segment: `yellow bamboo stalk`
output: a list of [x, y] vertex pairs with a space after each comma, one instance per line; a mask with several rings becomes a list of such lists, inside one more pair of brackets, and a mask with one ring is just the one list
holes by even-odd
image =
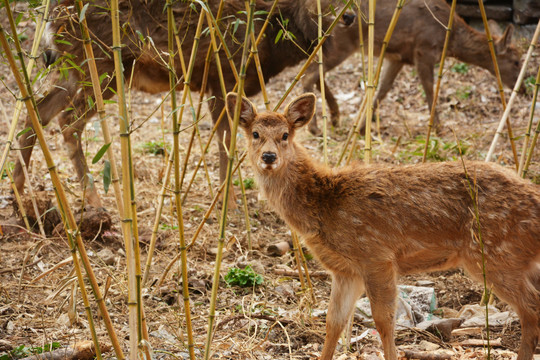
[[[31, 74], [33, 69], [39, 48], [39, 45], [45, 29], [46, 23], [44, 20], [48, 15], [50, 4], [50, 0], [43, 0], [41, 7], [43, 7], [43, 11], [38, 11], [38, 14], [36, 22], [36, 29], [29, 60], [26, 66], [28, 73]], [[17, 127], [18, 120], [22, 109], [23, 103], [19, 93], [16, 101], [14, 113], [12, 117], [11, 126], [9, 127], [8, 136], [4, 150], [0, 159], [0, 174], [3, 172], [10, 149], [11, 148]]]
[[429, 144], [432, 127], [433, 127], [436, 110], [436, 104], [438, 99], [442, 77], [444, 69], [444, 65], [446, 57], [448, 47], [452, 33], [453, 22], [454, 18], [457, 1], [453, 0], [451, 6], [450, 14], [449, 16], [448, 25], [446, 28], [445, 42], [444, 43], [437, 77], [437, 81], [432, 101], [431, 108], [430, 116], [424, 149], [423, 153], [422, 162], [425, 162], [427, 157], [427, 151]]
[[[107, 120], [98, 71], [96, 64], [89, 32], [87, 24], [86, 17], [85, 17], [80, 21], [80, 25], [82, 34], [82, 41], [89, 69], [90, 76], [94, 94], [95, 104], [99, 118], [105, 144], [112, 144], [112, 140]], [[116, 203], [120, 218], [122, 218], [124, 210], [122, 200], [122, 196], [119, 182], [119, 178], [113, 147], [109, 146], [107, 150], [107, 156], [110, 163], [111, 173], [111, 184], [112, 182]], [[84, 7], [83, 0], [77, 0], [76, 4], [79, 14]]]
[[371, 141], [371, 120], [373, 112], [373, 98], [375, 90], [375, 86], [373, 68], [374, 44], [375, 7], [376, 5], [375, 0], [369, 0], [368, 35], [368, 81], [366, 91], [366, 105], [367, 103], [366, 114], [365, 138], [364, 157], [364, 162], [368, 165], [371, 161], [372, 154]]
[[[396, 6], [381, 47], [381, 53], [379, 54], [377, 66], [374, 77], [374, 88], [378, 87], [378, 83], [382, 69], [384, 57], [396, 25], [404, 5], [405, 0], [397, 0]], [[350, 137], [352, 144], [350, 152], [347, 161], [347, 165], [351, 161], [356, 145], [357, 138], [360, 136], [360, 130], [363, 124], [362, 120], [367, 121], [367, 116], [364, 117], [367, 111], [367, 104], [372, 107], [373, 100], [369, 103], [366, 95], [361, 103], [360, 110], [354, 122], [353, 131]], [[349, 137], [343, 148], [338, 164], [340, 164], [349, 143]], [[368, 121], [371, 122], [371, 117]]]
[[347, 2], [330, 25], [314, 49], [293, 80], [291, 84], [287, 89], [276, 105], [275, 105], [273, 110], [276, 112], [288, 96], [292, 90], [300, 80], [311, 63], [326, 40], [330, 35], [333, 29], [337, 24], [340, 20], [343, 15], [352, 2], [354, 0], [348, 0]]
[[[483, 0], [478, 0], [479, 6], [480, 11], [483, 22], [484, 27], [488, 42], [488, 44], [494, 67], [494, 71], [496, 76], [498, 87], [499, 93], [504, 112], [506, 106], [506, 102], [505, 98], [503, 85], [501, 77], [497, 59], [492, 36], [489, 27], [484, 5]], [[506, 123], [509, 139], [513, 155], [516, 168], [517, 171], [519, 167], [518, 161], [518, 157], [512, 128], [510, 120], [507, 117]]]
[[[176, 211], [179, 235], [179, 241], [181, 260], [182, 293], [184, 305], [184, 310], [188, 340], [188, 350], [191, 360], [195, 360], [194, 345], [189, 298], [187, 267], [187, 256], [185, 244], [184, 227], [181, 199], [180, 170], [180, 164], [179, 155], [180, 151], [179, 144], [179, 134], [182, 111], [178, 115], [176, 100], [176, 76], [174, 62], [174, 34], [175, 22], [171, 0], [167, 0], [166, 5], [167, 10], [168, 28], [169, 74], [169, 79], [171, 91], [172, 123], [173, 132], [174, 156], [174, 174], [175, 186], [174, 190]], [[190, 83], [197, 49], [195, 46], [191, 54], [189, 66], [189, 71], [185, 77], [186, 83]], [[202, 10], [197, 27], [196, 37], [200, 36], [203, 21]], [[189, 90], [185, 84], [183, 96], [182, 110]]]
[[519, 75], [505, 110], [502, 116], [485, 160], [487, 162], [491, 161], [495, 148], [503, 130], [510, 113], [510, 111], [516, 98], [526, 72], [526, 70], [536, 43], [540, 35], [540, 20], [534, 34], [525, 59], [523, 64]]
[[124, 212], [122, 223], [122, 228], [124, 236], [124, 243], [126, 251], [126, 257], [128, 281], [128, 304], [130, 359], [135, 360], [137, 359], [139, 341], [142, 340], [142, 314], [140, 310], [139, 301], [140, 297], [137, 293], [137, 281], [136, 277], [137, 271], [135, 263], [135, 253], [133, 218], [136, 214], [132, 213], [133, 173], [131, 159], [131, 149], [129, 124], [127, 107], [125, 101], [125, 95], [120, 32], [118, 0], [111, 0], [110, 7], [112, 24], [113, 46], [112, 46], [115, 69], [116, 87], [118, 99], [119, 122], [122, 160], [122, 195]]
[[[323, 134], [323, 156], [324, 164], [328, 165], [328, 154], [327, 127], [328, 119], [326, 105], [325, 82], [324, 73], [323, 54], [322, 47], [319, 47], [318, 56], [318, 66], [321, 98], [322, 100], [322, 112]], [[318, 41], [320, 42], [322, 40], [323, 30], [322, 31], [323, 22], [322, 24], [323, 17], [321, 5], [321, 0], [317, 0], [318, 28]]]
[[214, 273], [211, 297], [210, 302], [209, 319], [204, 359], [207, 360], [210, 358], [210, 352], [215, 316], [215, 311], [217, 299], [217, 291], [219, 286], [220, 272], [223, 248], [225, 239], [225, 231], [227, 220], [228, 201], [230, 193], [231, 180], [236, 148], [236, 138], [241, 109], [241, 98], [243, 91], [246, 75], [248, 53], [250, 42], [250, 32], [252, 32], [255, 0], [250, 0], [250, 10], [247, 15], [246, 29], [242, 51], [241, 62], [238, 85], [238, 95], [233, 122], [231, 129], [231, 139], [228, 151], [229, 151], [228, 158], [229, 158], [226, 177], [221, 218], [215, 269]]
[[[11, 172], [7, 166], [5, 170], [11, 182], [12, 188], [13, 189], [16, 201], [19, 207], [20, 212], [26, 227], [29, 232], [31, 231], [31, 227], [29, 224], [28, 218], [25, 209], [24, 209], [21, 197], [15, 185], [13, 177]], [[34, 192], [32, 186], [28, 187], [33, 208], [40, 233], [44, 237], [46, 236], [41, 218], [41, 215], [37, 206], [36, 197]], [[20, 163], [23, 164], [22, 168], [25, 178], [29, 180], [29, 175], [26, 166], [24, 166], [24, 161], [22, 155], [20, 151], [16, 151], [16, 154]], [[9, 126], [8, 117], [2, 102], [0, 98], [0, 107], [2, 111], [3, 116], [8, 126]], [[18, 139], [13, 138], [13, 143], [17, 149], [21, 149], [21, 147], [17, 140]], [[2, 173], [0, 170], [0, 176]]]
[[[524, 142], [521, 155], [519, 164], [518, 173], [521, 177], [525, 177], [526, 170], [524, 171], [525, 160], [531, 134], [534, 119], [534, 115], [536, 107], [536, 103], [538, 98], [538, 93], [540, 86], [540, 65], [536, 76], [533, 93], [533, 98], [531, 103], [531, 107], [529, 119], [526, 132], [524, 138]], [[532, 148], [534, 148], [534, 144], [532, 144]]]
[[[18, 39], [14, 22], [9, 7], [8, 0], [4, 0], [13, 33], [13, 37], [21, 63], [21, 67], [25, 79], [23, 80], [15, 63], [15, 60], [5, 36], [5, 31], [0, 23], [0, 42], [4, 50], [13, 74], [18, 85], [34, 130], [39, 141], [45, 160], [47, 164], [53, 185], [55, 189], [55, 193], [69, 243], [72, 251], [72, 255], [76, 255], [75, 251], [78, 249], [93, 292], [100, 311], [103, 317], [104, 323], [118, 359], [124, 359], [124, 357], [102, 296], [94, 274], [80, 234], [77, 229], [77, 224], [68, 204], [64, 189], [57, 173], [55, 165], [51, 154], [48, 148], [39, 117], [28, 74], [23, 61], [22, 51]], [[82, 294], [86, 292], [84, 281], [77, 256], [73, 256], [74, 265]], [[86, 294], [83, 294], [83, 300], [89, 321], [89, 324], [93, 324], [93, 319], [89, 303]], [[99, 344], [93, 331], [92, 335], [96, 349], [99, 349]]]

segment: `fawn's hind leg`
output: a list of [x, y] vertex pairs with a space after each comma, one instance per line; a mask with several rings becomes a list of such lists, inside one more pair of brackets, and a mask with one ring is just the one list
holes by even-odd
[[321, 360], [331, 360], [340, 336], [350, 317], [355, 303], [358, 298], [364, 291], [364, 286], [362, 280], [358, 277], [354, 277], [349, 274], [332, 274], [332, 287], [329, 306], [326, 321], [326, 335]]
[[373, 264], [365, 267], [368, 269], [365, 275], [365, 280], [366, 292], [371, 304], [372, 315], [377, 329], [381, 337], [385, 359], [388, 360], [397, 360], [396, 348], [394, 341], [395, 313], [395, 306], [397, 293], [396, 274], [392, 263], [382, 263], [380, 264]]

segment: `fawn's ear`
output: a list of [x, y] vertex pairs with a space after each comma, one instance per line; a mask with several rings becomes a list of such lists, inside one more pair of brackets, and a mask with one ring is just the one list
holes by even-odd
[[505, 30], [501, 37], [497, 40], [495, 41], [495, 45], [496, 51], [498, 54], [502, 54], [506, 52], [507, 50], [511, 45], [512, 41], [512, 36], [514, 31], [514, 27], [511, 23]]
[[[240, 113], [239, 125], [243, 128], [249, 127], [255, 118], [257, 113], [253, 104], [246, 98], [242, 97]], [[237, 99], [237, 93], [231, 92], [226, 95], [226, 108], [228, 116], [233, 120], [236, 107]]]
[[290, 125], [294, 128], [299, 128], [303, 126], [309, 122], [312, 118], [315, 112], [316, 96], [312, 93], [307, 93], [300, 96], [295, 99], [286, 107], [285, 111], [285, 115]]

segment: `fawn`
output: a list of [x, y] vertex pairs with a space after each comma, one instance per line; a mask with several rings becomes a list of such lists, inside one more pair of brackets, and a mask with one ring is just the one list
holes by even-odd
[[[64, 54], [68, 55], [69, 61], [65, 69], [38, 104], [38, 110], [44, 127], [58, 114], [64, 140], [78, 177], [84, 185], [88, 185], [88, 169], [81, 142], [86, 123], [97, 111], [94, 105], [92, 88], [84, 85], [90, 83], [90, 74], [69, 64], [77, 64], [84, 70], [85, 58], [77, 12], [73, 0], [65, 0], [53, 7], [48, 28], [51, 34], [48, 55], [48, 65]], [[167, 14], [165, 10], [165, 0], [120, 0], [119, 13], [122, 30], [122, 60], [125, 79], [133, 78], [132, 87], [150, 93], [169, 91]], [[258, 53], [265, 81], [278, 74], [285, 68], [296, 64], [307, 57], [318, 41], [315, 0], [281, 0], [270, 18], [270, 23], [258, 48]], [[115, 81], [109, 81], [114, 72], [114, 63], [111, 53], [112, 38], [109, 8], [105, 0], [96, 0], [89, 3], [85, 16], [91, 34], [96, 63], [100, 74], [109, 74], [108, 80], [102, 81], [103, 98], [108, 100], [115, 95]], [[245, 3], [241, 0], [224, 1], [220, 27], [238, 69], [240, 65], [245, 25], [234, 26], [236, 18], [240, 12], [245, 11]], [[178, 33], [182, 42], [185, 64], [189, 60], [201, 7], [195, 2], [179, 2], [173, 4]], [[219, 76], [212, 55], [206, 89], [211, 96], [208, 102], [213, 122], [216, 123], [224, 107], [224, 98], [226, 94], [222, 93]], [[211, 44], [211, 37], [207, 34], [200, 38], [197, 55], [190, 86], [193, 91], [199, 90], [205, 82], [203, 76], [207, 52]], [[218, 126], [218, 140], [220, 155], [220, 181], [224, 181], [228, 159], [223, 140], [230, 142], [229, 122], [225, 119]], [[246, 94], [253, 95], [260, 91], [259, 78], [253, 61], [247, 70], [245, 88]], [[225, 53], [222, 49], [219, 53], [226, 90], [231, 91], [236, 82]], [[29, 164], [35, 140], [34, 131], [28, 131], [21, 136], [20, 141], [25, 164]], [[21, 163], [17, 161], [14, 171], [15, 184], [19, 192], [23, 191], [25, 181]], [[88, 204], [101, 207], [101, 201], [95, 186], [88, 186], [86, 193]], [[295, 35], [295, 41], [275, 40], [287, 20], [287, 31]], [[257, 0], [256, 9], [258, 13], [268, 12], [272, 4], [262, 0]], [[220, 0], [210, 0], [207, 7], [216, 17]], [[260, 32], [264, 21], [258, 18], [254, 25], [256, 36]], [[180, 61], [175, 61], [176, 72], [179, 78], [182, 73]], [[325, 30], [330, 23], [331, 16], [324, 16], [323, 21]], [[323, 51], [333, 41], [330, 37], [325, 44]], [[31, 127], [31, 122], [27, 118], [26, 127]]]
[[[404, 5], [386, 51], [385, 60], [373, 106], [377, 107], [390, 90], [395, 79], [405, 64], [414, 66], [426, 95], [426, 101], [430, 111], [433, 104], [434, 66], [440, 62], [451, 7], [443, 0], [407, 0]], [[493, 64], [486, 35], [472, 28], [460, 17], [455, 14], [447, 56], [481, 67], [494, 74]], [[489, 21], [489, 26], [494, 38], [494, 45], [502, 81], [507, 87], [512, 88], [517, 80], [521, 65], [520, 61], [521, 55], [517, 48], [511, 44], [514, 27], [510, 24], [502, 34], [497, 23]], [[341, 39], [332, 43], [332, 50], [325, 53], [324, 61], [325, 71], [330, 70], [342, 63], [349, 56], [359, 50], [358, 16], [351, 26], [339, 26], [334, 32], [335, 39]], [[384, 38], [396, 5], [396, 0], [378, 0], [375, 15], [375, 24], [374, 55], [380, 54]], [[312, 91], [314, 83], [320, 86], [318, 69], [313, 65], [303, 81], [304, 92]], [[339, 108], [330, 89], [325, 85], [325, 91], [334, 127], [338, 122], [339, 116]], [[368, 29], [367, 25], [368, 1], [361, 3], [362, 23], [362, 32], [364, 39], [364, 50], [367, 54]], [[315, 134], [320, 133], [315, 120], [309, 125], [310, 131]], [[437, 127], [438, 123], [437, 115], [434, 120]]]
[[[517, 311], [521, 321], [522, 337], [517, 360], [531, 360], [540, 336], [540, 188], [493, 163], [477, 162], [454, 162], [430, 163], [404, 166], [360, 165], [332, 169], [314, 162], [303, 147], [294, 141], [295, 132], [310, 121], [315, 111], [316, 97], [309, 93], [292, 100], [283, 113], [266, 112], [258, 114], [254, 105], [247, 98], [242, 98], [239, 123], [248, 137], [248, 155], [261, 188], [273, 209], [300, 235], [315, 256], [332, 275], [332, 287], [326, 323], [326, 336], [321, 359], [331, 360], [339, 337], [352, 312], [356, 300], [365, 291], [370, 301], [377, 330], [380, 334], [386, 360], [397, 360], [393, 335], [397, 276], [405, 274], [462, 267], [476, 280], [482, 280], [482, 256], [477, 235], [481, 237], [485, 250], [485, 266], [488, 285]], [[228, 115], [233, 117], [237, 95], [229, 92], [226, 99]]]

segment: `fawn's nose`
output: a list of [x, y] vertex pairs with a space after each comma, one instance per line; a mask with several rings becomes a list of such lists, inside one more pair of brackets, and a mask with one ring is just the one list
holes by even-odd
[[262, 155], [262, 160], [267, 164], [272, 164], [276, 161], [277, 157], [275, 153], [273, 152], [264, 152]]

